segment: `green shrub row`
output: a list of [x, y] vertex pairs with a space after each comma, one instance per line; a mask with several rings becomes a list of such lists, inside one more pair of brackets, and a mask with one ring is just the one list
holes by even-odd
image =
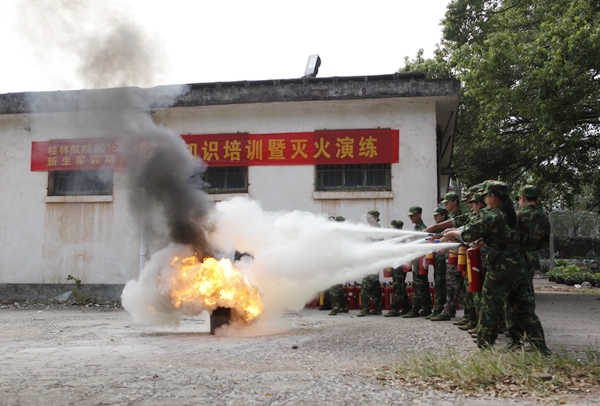
[[557, 260], [553, 269], [552, 269], [547, 273], [549, 281], [561, 284], [571, 285], [580, 284], [584, 282], [588, 282], [595, 286], [600, 286], [600, 273], [598, 270], [598, 264], [596, 261], [584, 260]]

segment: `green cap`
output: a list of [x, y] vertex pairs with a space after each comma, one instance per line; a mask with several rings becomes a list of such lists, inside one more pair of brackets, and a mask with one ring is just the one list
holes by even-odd
[[524, 185], [519, 191], [519, 192], [518, 196], [522, 196], [528, 199], [530, 199], [537, 200], [540, 193], [540, 192], [539, 188], [533, 185]]
[[484, 203], [483, 192], [484, 191], [480, 190], [478, 191], [472, 195], [471, 199], [467, 202], [481, 203]]
[[434, 210], [433, 215], [443, 214], [441, 215], [447, 215], [448, 213], [446, 209], [441, 207], [438, 207]]
[[482, 187], [482, 185], [481, 184], [477, 184], [473, 186], [471, 186], [468, 190], [468, 194], [472, 195], [478, 192]]
[[390, 224], [390, 228], [393, 228], [402, 229], [403, 225], [403, 222], [400, 220], [392, 220]]
[[345, 220], [346, 219], [342, 216], [337, 216], [336, 218], [335, 216], [335, 221], [338, 222], [344, 222]]
[[372, 210], [370, 211], [368, 211], [367, 216], [373, 217], [377, 219], [379, 219], [380, 213], [378, 211]]
[[477, 184], [472, 186], [468, 189], [467, 195], [465, 197], [464, 201], [468, 203], [471, 202], [475, 195], [481, 188], [481, 184]]
[[409, 216], [415, 214], [422, 214], [422, 208], [418, 206], [413, 206], [409, 208]]
[[450, 192], [445, 195], [443, 200], [442, 201], [442, 202], [453, 201], [459, 201], [460, 199], [458, 194], [454, 192]]
[[510, 193], [510, 189], [508, 185], [504, 182], [500, 181], [488, 181], [485, 187], [484, 194], [493, 194], [501, 199], [507, 199]]

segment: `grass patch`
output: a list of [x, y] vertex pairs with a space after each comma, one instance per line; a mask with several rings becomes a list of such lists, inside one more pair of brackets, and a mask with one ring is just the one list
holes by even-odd
[[386, 368], [380, 372], [378, 379], [398, 382], [405, 385], [416, 386], [423, 390], [430, 389], [460, 393], [473, 396], [550, 398], [560, 404], [560, 396], [572, 394], [588, 394], [600, 392], [600, 351], [593, 349], [574, 353], [559, 351], [548, 357], [536, 352], [526, 352], [522, 351], [510, 352], [495, 350], [477, 351], [467, 355], [460, 355], [451, 351], [440, 353], [422, 353], [407, 355], [401, 363]]

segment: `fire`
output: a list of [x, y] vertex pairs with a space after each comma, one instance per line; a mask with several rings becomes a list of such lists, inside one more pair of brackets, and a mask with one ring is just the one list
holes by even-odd
[[228, 259], [222, 259], [218, 261], [214, 258], [208, 257], [201, 262], [194, 256], [185, 258], [175, 257], [171, 263], [172, 270], [169, 282], [171, 303], [174, 307], [183, 309], [197, 307], [213, 309], [217, 307], [232, 308], [246, 322], [251, 322], [262, 313], [264, 308], [258, 289], [251, 286], [246, 278], [235, 268]]

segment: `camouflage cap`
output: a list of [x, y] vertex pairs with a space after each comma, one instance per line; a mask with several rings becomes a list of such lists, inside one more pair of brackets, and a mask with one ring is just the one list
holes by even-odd
[[510, 190], [509, 186], [505, 182], [499, 181], [487, 181], [483, 195], [489, 194], [493, 194], [501, 199], [507, 199], [510, 194]]
[[368, 210], [367, 216], [373, 217], [377, 219], [379, 219], [380, 214], [379, 212], [374, 210], [370, 210], [369, 212]]
[[480, 190], [475, 193], [472, 196], [468, 202], [471, 203], [484, 203], [483, 191], [481, 190]]
[[468, 194], [472, 195], [476, 193], [481, 189], [482, 189], [482, 184], [478, 184], [471, 186], [468, 190]]
[[449, 192], [448, 194], [447, 192], [442, 201], [442, 202], [453, 201], [460, 201], [460, 198], [458, 194], [454, 192]]
[[422, 208], [418, 206], [413, 206], [409, 208], [409, 216], [411, 215], [418, 214], [422, 214]]
[[345, 220], [346, 219], [342, 216], [337, 216], [336, 218], [335, 216], [335, 221], [338, 222], [344, 222]]
[[520, 188], [518, 196], [522, 196], [528, 199], [532, 199], [537, 200], [540, 193], [540, 192], [539, 188], [533, 185], [526, 185]]
[[392, 220], [389, 227], [392, 228], [402, 229], [403, 225], [403, 222], [400, 220]]
[[434, 210], [433, 214], [434, 216], [439, 214], [443, 215], [447, 215], [448, 213], [448, 211], [444, 208], [438, 207]]
[[468, 189], [467, 195], [465, 197], [464, 201], [468, 203], [470, 203], [475, 195], [481, 188], [481, 184], [478, 184], [474, 185], [469, 188]]

